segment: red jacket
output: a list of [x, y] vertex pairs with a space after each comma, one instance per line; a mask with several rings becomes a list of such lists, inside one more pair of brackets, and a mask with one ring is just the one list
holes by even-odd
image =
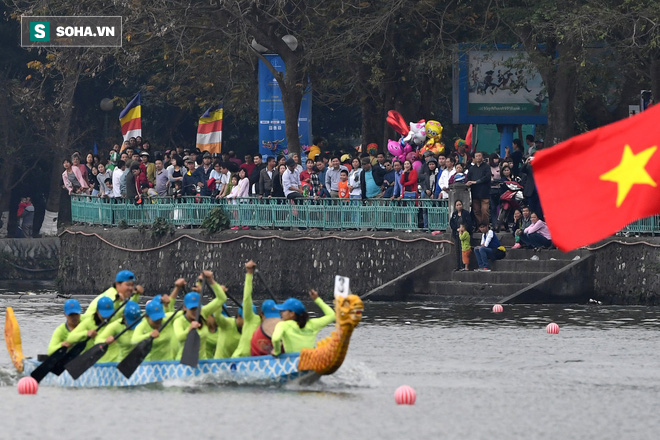
[[400, 182], [403, 187], [404, 192], [417, 192], [418, 180], [418, 173], [413, 169], [408, 173], [402, 172], [401, 177], [401, 182]]

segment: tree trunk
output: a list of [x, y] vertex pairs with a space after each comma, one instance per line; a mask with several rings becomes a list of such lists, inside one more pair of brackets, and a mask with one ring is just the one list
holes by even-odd
[[[8, 235], [9, 213], [11, 196], [11, 192], [10, 188], [12, 181], [14, 166], [10, 156], [5, 155], [2, 160], [0, 171], [0, 237], [5, 237]], [[6, 152], [10, 151], [9, 147], [10, 125], [10, 116], [8, 110], [9, 106], [7, 96], [5, 93], [0, 95], [0, 137], [3, 146], [2, 151]], [[2, 89], [7, 90], [3, 81]]]
[[298, 124], [302, 97], [302, 93], [299, 88], [294, 86], [293, 90], [288, 90], [280, 85], [281, 94], [285, 117], [285, 132], [288, 152], [300, 155], [301, 151]]
[[650, 70], [651, 82], [651, 87], [653, 99], [653, 102], [656, 103], [660, 100], [660, 52], [654, 52], [654, 57], [651, 62]]
[[63, 70], [63, 79], [62, 88], [60, 94], [60, 116], [57, 127], [56, 136], [53, 140], [54, 149], [53, 150], [54, 155], [51, 172], [49, 193], [46, 205], [46, 211], [44, 221], [40, 233], [43, 235], [55, 235], [57, 232], [57, 213], [59, 211], [62, 181], [61, 177], [62, 169], [62, 160], [66, 157], [69, 146], [70, 127], [73, 113], [73, 101], [82, 68], [82, 63], [78, 63], [76, 55], [72, 53], [72, 58], [71, 65]]
[[546, 132], [545, 146], [552, 146], [573, 136], [575, 132], [575, 107], [578, 87], [576, 58], [570, 46], [559, 44], [557, 48], [557, 55], [555, 67], [550, 74], [547, 70], [543, 78], [548, 90], [549, 99], [548, 108], [548, 126]]
[[382, 117], [380, 110], [377, 104], [370, 94], [365, 94], [360, 101], [362, 121], [361, 126], [361, 143], [363, 147], [363, 151], [366, 151], [366, 146], [370, 143], [379, 143], [384, 128], [383, 123], [384, 117]]

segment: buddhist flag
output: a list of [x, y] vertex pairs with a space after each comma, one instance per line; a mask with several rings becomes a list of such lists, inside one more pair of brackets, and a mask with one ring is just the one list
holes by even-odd
[[211, 153], [221, 153], [222, 135], [223, 105], [220, 105], [211, 107], [200, 117], [197, 134], [196, 147], [203, 151], [205, 150]]
[[138, 93], [129, 103], [125, 109], [120, 113], [119, 118], [122, 130], [123, 139], [125, 141], [133, 137], [141, 136], [141, 102], [140, 93]]
[[660, 161], [658, 124], [660, 120], [660, 105], [656, 105], [639, 114], [572, 138], [553, 147], [537, 153], [532, 163], [534, 176], [545, 218], [555, 244], [565, 251], [596, 242], [614, 233], [635, 220], [660, 213]]

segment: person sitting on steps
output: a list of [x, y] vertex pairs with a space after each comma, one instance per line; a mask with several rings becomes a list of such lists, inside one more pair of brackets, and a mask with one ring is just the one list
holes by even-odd
[[520, 237], [520, 241], [524, 244], [535, 249], [545, 248], [549, 248], [553, 246], [551, 239], [550, 231], [544, 221], [539, 219], [538, 215], [533, 211], [530, 216], [532, 224], [526, 228]]
[[479, 228], [480, 232], [482, 232], [481, 246], [476, 247], [474, 250], [479, 268], [474, 271], [487, 272], [491, 271], [489, 263], [489, 260], [496, 260], [503, 259], [506, 255], [505, 248], [500, 243], [499, 239], [490, 227], [488, 223], [480, 223]]

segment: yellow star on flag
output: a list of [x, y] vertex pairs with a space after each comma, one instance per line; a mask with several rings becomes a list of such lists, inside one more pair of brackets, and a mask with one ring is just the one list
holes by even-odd
[[618, 184], [617, 208], [621, 206], [634, 184], [647, 184], [656, 187], [656, 183], [644, 168], [657, 149], [657, 146], [650, 147], [635, 155], [629, 145], [625, 145], [622, 158], [620, 164], [606, 173], [602, 174], [599, 178], [601, 180], [614, 182]]

